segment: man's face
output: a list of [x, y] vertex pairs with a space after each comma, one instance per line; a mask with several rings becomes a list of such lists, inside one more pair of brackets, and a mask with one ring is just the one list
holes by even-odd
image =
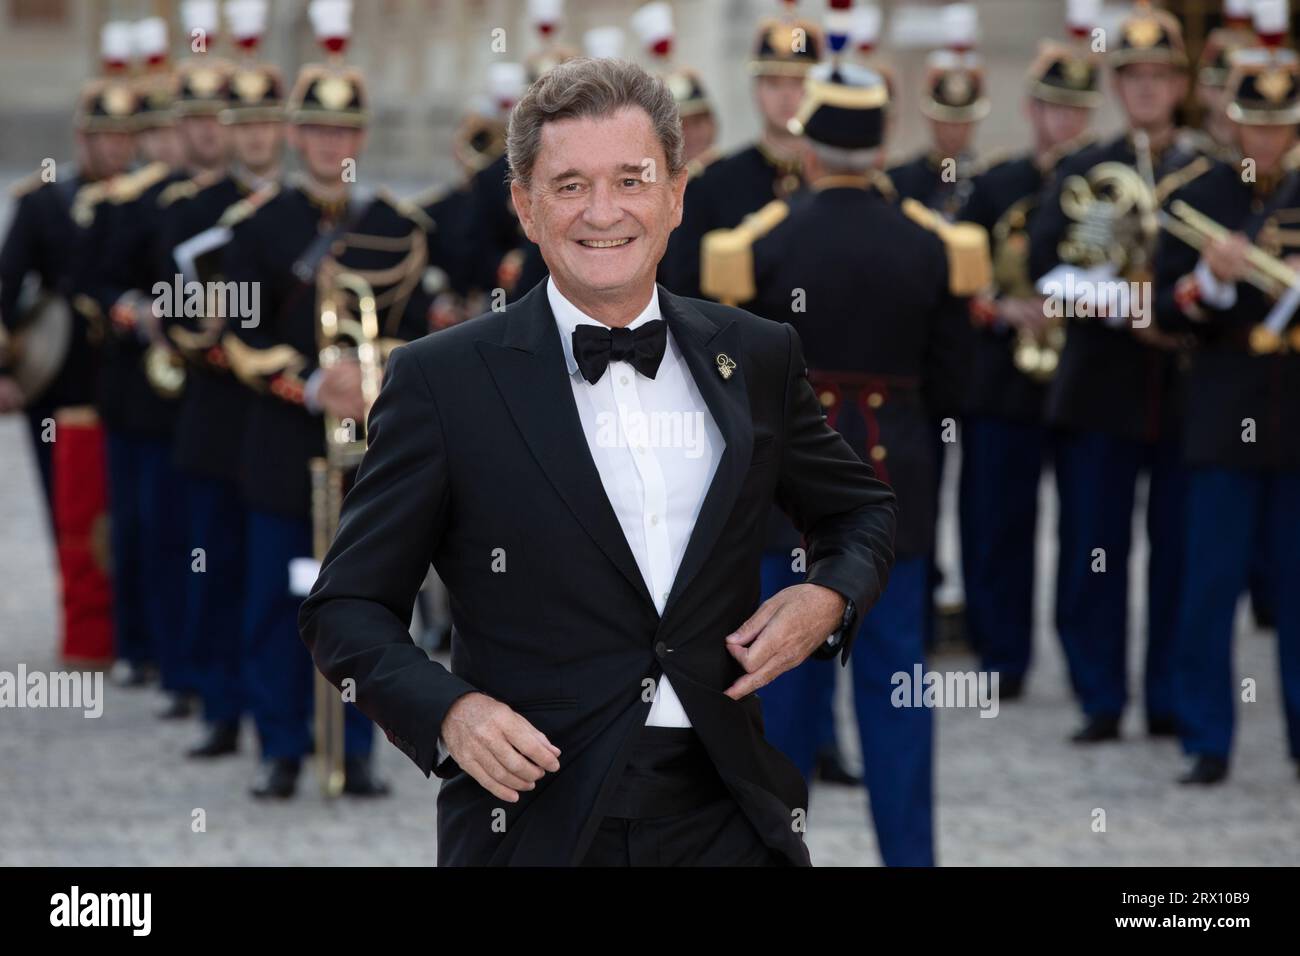
[[932, 139], [936, 153], [946, 158], [954, 158], [968, 152], [977, 125], [973, 122], [959, 122], [930, 120]]
[[1187, 93], [1187, 78], [1181, 70], [1167, 64], [1137, 63], [1119, 68], [1114, 75], [1114, 87], [1130, 126], [1136, 129], [1164, 125], [1171, 121], [1176, 107]]
[[351, 127], [306, 124], [290, 128], [290, 141], [300, 153], [308, 174], [319, 183], [342, 182], [346, 163], [358, 160], [364, 148], [366, 137], [365, 129]]
[[1249, 125], [1234, 123], [1243, 157], [1254, 160], [1259, 173], [1270, 174], [1280, 170], [1284, 156], [1297, 144], [1297, 128], [1293, 125]]
[[129, 166], [135, 151], [135, 140], [130, 132], [87, 132], [79, 135], [88, 171], [95, 177], [102, 178], [116, 175], [125, 171]]
[[179, 118], [178, 125], [187, 160], [192, 164], [203, 167], [212, 167], [220, 165], [225, 162], [228, 150], [228, 140], [226, 129], [215, 116], [187, 116]]
[[646, 111], [629, 106], [607, 117], [571, 118], [547, 123], [542, 127], [540, 147], [528, 187], [517, 181], [511, 185], [513, 200], [528, 238], [538, 244], [550, 272], [566, 295], [599, 296], [628, 288], [651, 287], [671, 231], [681, 222], [685, 172], [669, 177], [666, 157]]
[[149, 162], [163, 162], [174, 168], [179, 168], [184, 164], [185, 154], [182, 140], [175, 125], [165, 125], [140, 130], [137, 134], [137, 146], [143, 158]]
[[1202, 127], [1216, 142], [1225, 145], [1231, 144], [1234, 134], [1233, 125], [1224, 112], [1227, 98], [1225, 90], [1221, 87], [1201, 83], [1196, 86], [1196, 98], [1202, 109]]
[[284, 136], [282, 121], [235, 123], [229, 127], [233, 153], [238, 162], [256, 174], [264, 174], [279, 163]]
[[769, 131], [788, 136], [787, 124], [797, 113], [804, 95], [804, 79], [797, 76], [771, 75], [760, 75], [755, 79], [754, 90], [757, 105], [764, 122]]
[[683, 117], [682, 121], [684, 141], [684, 160], [689, 162], [704, 153], [714, 144], [716, 137], [716, 122], [711, 112], [705, 112]]
[[1030, 114], [1038, 142], [1045, 148], [1053, 148], [1081, 136], [1087, 129], [1091, 121], [1092, 111], [1084, 107], [1044, 102], [1040, 100], [1030, 100]]

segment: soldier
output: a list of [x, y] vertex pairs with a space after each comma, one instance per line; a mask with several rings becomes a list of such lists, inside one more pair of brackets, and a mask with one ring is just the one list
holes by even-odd
[[113, 21], [104, 28], [106, 77], [86, 83], [78, 95], [75, 116], [77, 162], [47, 167], [17, 185], [14, 215], [0, 253], [0, 414], [22, 408], [27, 418], [49, 518], [58, 546], [64, 660], [76, 666], [103, 666], [111, 661], [113, 652], [111, 579], [96, 531], [103, 528], [108, 506], [102, 427], [91, 406], [94, 395], [94, 353], [88, 323], [94, 316], [75, 295], [76, 254], [79, 230], [71, 214], [79, 198], [103, 194], [106, 183], [127, 168], [135, 148], [129, 128], [136, 98], [123, 73], [130, 55], [128, 25]]
[[983, 67], [973, 49], [978, 33], [977, 14], [973, 4], [951, 4], [943, 10], [944, 29], [948, 40], [948, 48], [934, 53], [928, 58], [921, 110], [928, 120], [932, 144], [928, 151], [888, 170], [889, 176], [900, 197], [915, 199], [953, 220], [966, 197], [973, 177], [978, 171], [972, 146], [978, 123], [989, 114], [990, 104], [984, 93]]
[[53, 512], [52, 444], [41, 436], [58, 407], [87, 405], [93, 397], [93, 357], [83, 315], [70, 322], [66, 352], [62, 356], [52, 355], [41, 391], [24, 394], [15, 376], [19, 355], [11, 353], [9, 337], [38, 333], [34, 325], [44, 308], [39, 305], [51, 295], [73, 305], [70, 247], [74, 246], [76, 229], [72, 214], [77, 195], [103, 195], [105, 183], [127, 169], [134, 153], [131, 125], [136, 96], [123, 74], [130, 57], [128, 24], [115, 21], [105, 25], [102, 48], [105, 76], [86, 82], [78, 95], [74, 118], [77, 162], [35, 172], [13, 188], [14, 212], [0, 252], [0, 413], [25, 409], [46, 503]]
[[[976, 243], [947, 254], [936, 217], [915, 203], [900, 208], [881, 168], [888, 94], [882, 76], [859, 65], [831, 62], [809, 71], [806, 96], [791, 127], [807, 140], [801, 160], [811, 188], [798, 202], [773, 201], [734, 230], [715, 232], [705, 242], [703, 274], [705, 292], [726, 301], [746, 302], [758, 315], [792, 322], [801, 336], [811, 379], [830, 422], [900, 496], [896, 560], [887, 591], [864, 620], [859, 653], [852, 662], [853, 691], [871, 811], [883, 859], [887, 865], [931, 865], [934, 861], [932, 821], [932, 716], [926, 708], [894, 707], [895, 676], [924, 666], [923, 621], [926, 611], [925, 580], [935, 512], [927, 492], [935, 465], [929, 427], [930, 416], [954, 411], [959, 392], [963, 358], [954, 329], [967, 320], [960, 296], [987, 280], [987, 241], [977, 229]], [[807, 732], [805, 680], [815, 679], [805, 664], [762, 689], [766, 733], [808, 775], [812, 769], [814, 737]]]
[[807, 21], [788, 16], [764, 20], [760, 24], [749, 64], [755, 102], [763, 122], [759, 141], [708, 165], [686, 188], [682, 223], [671, 235], [660, 273], [667, 288], [680, 295], [700, 296], [700, 259], [702, 238], [711, 230], [736, 227], [745, 216], [797, 191], [803, 185], [796, 142], [786, 126], [797, 110], [803, 94], [802, 81], [810, 66], [820, 60], [823, 41], [819, 27]]
[[[426, 289], [434, 298], [430, 322], [431, 329], [447, 328], [489, 308], [483, 291], [475, 286], [475, 233], [473, 184], [475, 176], [504, 156], [505, 126], [502, 111], [516, 100], [522, 89], [521, 69], [516, 93], [466, 113], [458, 125], [453, 144], [454, 157], [461, 174], [460, 180], [450, 188], [434, 187], [411, 198], [411, 204], [420, 208], [431, 224], [428, 239], [431, 268], [437, 267], [430, 285]], [[519, 64], [494, 64], [493, 75], [500, 74], [496, 67], [519, 68]]]
[[[1300, 762], [1300, 596], [1293, 585], [1300, 573], [1300, 399], [1300, 328], [1295, 319], [1300, 258], [1300, 173], [1284, 159], [1297, 142], [1296, 124], [1300, 119], [1300, 69], [1293, 51], [1258, 48], [1239, 52], [1233, 59], [1227, 110], [1243, 155], [1254, 161], [1253, 177], [1238, 164], [1221, 163], [1177, 193], [1171, 209], [1178, 231], [1163, 237], [1157, 258], [1160, 320], [1170, 331], [1195, 334], [1199, 347], [1192, 352], [1183, 440], [1189, 470], [1186, 512], [1187, 542], [1174, 677], [1181, 744], [1193, 762], [1182, 783], [1217, 784], [1228, 776], [1238, 684], [1233, 679], [1232, 642], [1237, 603], [1257, 562], [1266, 568], [1273, 582], [1281, 684], [1290, 758]], [[1197, 226], [1202, 217], [1230, 232], [1220, 239]]]
[[1236, 158], [1232, 126], [1225, 113], [1225, 86], [1232, 54], [1237, 50], [1252, 45], [1255, 36], [1250, 28], [1252, 0], [1224, 0], [1224, 25], [1210, 32], [1203, 45], [1197, 70], [1195, 96], [1201, 111], [1202, 128], [1187, 130], [1188, 144], [1198, 151], [1229, 162]]
[[[265, 189], [244, 200], [228, 221], [234, 232], [222, 255], [224, 278], [259, 298], [254, 320], [228, 323], [224, 343], [234, 372], [255, 391], [244, 429], [239, 479], [247, 508], [244, 665], [247, 702], [258, 729], [263, 763], [253, 795], [286, 799], [294, 794], [302, 760], [310, 751], [314, 669], [296, 625], [301, 596], [290, 591], [290, 563], [314, 552], [309, 462], [325, 452], [325, 413], [355, 432], [365, 420], [361, 367], [352, 359], [321, 367], [320, 318], [328, 297], [340, 328], [365, 308], [356, 296], [341, 296], [348, 272], [372, 285], [383, 350], [426, 333], [429, 298], [421, 285], [427, 262], [425, 222], [410, 218], [410, 209], [385, 195], [363, 196], [350, 185], [365, 144], [369, 101], [362, 75], [338, 62], [348, 34], [347, 8], [332, 4], [312, 4], [313, 24], [333, 58], [329, 64], [309, 64], [302, 69], [288, 98], [289, 139], [304, 169], [279, 189]], [[349, 702], [345, 718], [345, 794], [381, 797], [389, 789], [371, 773], [372, 724]]]
[[714, 147], [717, 134], [717, 122], [712, 105], [698, 73], [686, 67], [672, 67], [676, 39], [671, 5], [661, 0], [640, 7], [633, 16], [632, 25], [648, 55], [659, 65], [659, 71], [678, 105], [683, 128], [684, 154], [691, 177], [697, 176], [718, 157]]
[[1000, 672], [999, 697], [1006, 701], [1020, 696], [1032, 651], [1038, 488], [1050, 441], [1042, 420], [1046, 384], [1055, 370], [1062, 328], [1047, 320], [1043, 297], [1038, 295], [1029, 272], [1028, 234], [1044, 183], [1061, 157], [1083, 146], [1091, 116], [1100, 101], [1098, 67], [1078, 34], [1071, 43], [1045, 41], [1028, 72], [1025, 113], [1035, 137], [1031, 152], [996, 165], [976, 177], [958, 218], [983, 226], [990, 233], [995, 283], [992, 291], [971, 301], [971, 321], [978, 331], [971, 345], [969, 386], [964, 407], [959, 503], [967, 634], [985, 670]]
[[279, 70], [254, 59], [265, 25], [266, 5], [258, 0], [246, 0], [226, 7], [232, 34], [244, 55], [233, 68], [225, 87], [228, 100], [218, 116], [231, 139], [232, 163], [218, 178], [211, 171], [174, 185], [163, 215], [164, 247], [171, 250], [171, 264], [182, 281], [205, 283], [205, 308], [200, 316], [177, 309], [161, 321], [169, 342], [185, 359], [187, 386], [181, 400], [175, 432], [174, 463], [187, 477], [187, 546], [204, 549], [205, 573], [191, 575], [186, 593], [184, 639], [196, 668], [206, 730], [203, 739], [188, 752], [191, 757], [214, 757], [236, 752], [243, 703], [239, 685], [242, 630], [245, 510], [238, 484], [239, 455], [251, 393], [234, 378], [221, 340], [227, 321], [243, 321], [247, 316], [224, 314], [231, 301], [211, 293], [224, 288], [219, 268], [221, 249], [232, 233], [224, 220], [241, 214], [238, 204], [279, 181], [283, 142], [284, 83]]
[[[108, 320], [100, 354], [99, 407], [107, 432], [116, 621], [119, 641], [128, 648], [149, 647], [156, 656], [162, 685], [171, 700], [159, 716], [167, 720], [191, 715], [198, 681], [190, 651], [184, 640], [184, 596], [193, 558], [181, 523], [173, 519], [185, 506], [184, 476], [172, 464], [172, 440], [184, 382], [184, 367], [161, 334], [159, 317], [178, 308], [163, 233], [163, 215], [187, 180], [200, 174], [213, 175], [225, 164], [225, 138], [215, 115], [224, 106], [226, 73], [222, 63], [202, 54], [184, 60], [175, 71], [171, 106], [157, 88], [159, 73], [147, 73], [140, 81], [140, 152], [154, 161], [112, 183], [107, 200], [96, 207], [87, 234], [87, 292]], [[135, 35], [147, 60], [166, 48], [164, 24], [155, 20], [144, 22]], [[180, 142], [182, 166], [172, 167], [167, 159], [176, 140]], [[137, 661], [141, 652], [133, 649], [124, 657]], [[129, 682], [140, 683], [142, 675], [133, 673]]]
[[[508, 165], [503, 152], [472, 179], [474, 229], [472, 287], [489, 296], [499, 289], [503, 291], [507, 301], [514, 301], [546, 277], [546, 268], [537, 246], [524, 235], [513, 207], [508, 185]], [[526, 59], [522, 84], [516, 68], [496, 74], [495, 82], [501, 84], [497, 99], [510, 104], [502, 109], [505, 114], [523, 93], [524, 88], [556, 64], [576, 56], [576, 52], [558, 41], [563, 15], [563, 0], [530, 0], [528, 7], [530, 21], [540, 41], [538, 49]]]
[[[1177, 445], [1178, 382], [1176, 353], [1151, 325], [1150, 300], [1153, 206], [1177, 186], [1207, 169], [1211, 161], [1197, 158], [1178, 142], [1173, 113], [1187, 92], [1186, 60], [1180, 26], [1172, 15], [1140, 3], [1124, 21], [1107, 55], [1113, 66], [1113, 85], [1129, 129], [1116, 139], [1083, 148], [1058, 164], [1030, 228], [1031, 270], [1042, 290], [1050, 288], [1057, 313], [1068, 313], [1066, 341], [1047, 396], [1046, 419], [1058, 431], [1055, 464], [1060, 510], [1056, 622], [1085, 721], [1072, 740], [1083, 743], [1118, 739], [1127, 693], [1128, 564], [1136, 485], [1142, 470], [1150, 473], [1146, 523], [1149, 539], [1145, 705], [1148, 733], [1159, 737], [1175, 734], [1176, 703], [1171, 675], [1182, 545], [1183, 476]], [[1114, 310], [1093, 308], [1088, 299], [1114, 292]], [[1101, 236], [1090, 226], [1102, 220], [1111, 224]]]

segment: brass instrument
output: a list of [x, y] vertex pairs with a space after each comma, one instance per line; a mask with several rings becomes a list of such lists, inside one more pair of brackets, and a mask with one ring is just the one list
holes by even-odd
[[[1194, 249], [1200, 251], [1213, 242], [1222, 240], [1231, 235], [1231, 231], [1183, 201], [1175, 200], [1170, 204], [1168, 212], [1161, 215], [1160, 224], [1162, 228]], [[1247, 269], [1241, 279], [1274, 299], [1300, 289], [1300, 275], [1283, 261], [1251, 243], [1245, 253]], [[1251, 329], [1249, 340], [1251, 351], [1257, 354], [1269, 354], [1279, 351], [1283, 346], [1282, 328], [1273, 327], [1266, 321]], [[1293, 330], [1290, 337], [1293, 349], [1300, 350], [1300, 330]]]
[[[1170, 204], [1168, 213], [1161, 216], [1160, 226], [1196, 250], [1201, 251], [1212, 242], [1227, 238], [1232, 233], [1228, 229], [1192, 207], [1183, 200], [1176, 200]], [[1275, 299], [1289, 288], [1300, 285], [1300, 275], [1282, 261], [1252, 243], [1245, 254], [1248, 268], [1243, 280], [1259, 289]]]
[[[367, 412], [378, 395], [382, 377], [379, 318], [372, 286], [361, 275], [346, 271], [337, 273], [323, 293], [319, 310], [319, 363], [323, 371], [354, 357], [360, 366], [362, 395]], [[358, 466], [366, 448], [363, 423], [341, 420], [327, 412], [325, 416], [326, 455], [309, 461], [314, 557], [322, 562], [338, 528], [346, 475]], [[315, 685], [315, 738], [318, 773], [323, 794], [330, 798], [341, 794], [344, 781], [344, 707], [340, 692], [317, 670]], [[350, 291], [356, 296], [359, 319], [341, 316], [342, 294]]]
[[1103, 162], [1092, 168], [1086, 176], [1072, 175], [1063, 182], [1060, 207], [1073, 222], [1058, 250], [1061, 260], [1087, 269], [1110, 263], [1120, 273], [1130, 275], [1149, 271], [1152, 251], [1157, 229], [1157, 201], [1154, 191], [1137, 171], [1122, 162]]
[[158, 343], [149, 344], [142, 361], [145, 375], [152, 388], [162, 397], [168, 399], [175, 399], [182, 393], [186, 379], [186, 371], [183, 359], [168, 346]]
[[26, 284], [20, 294], [18, 328], [7, 342], [4, 330], [0, 327], [0, 351], [7, 351], [13, 364], [13, 374], [26, 400], [32, 403], [46, 392], [62, 368], [72, 343], [74, 317], [66, 299], [54, 292]]
[[[1014, 203], [992, 228], [994, 278], [998, 289], [1005, 297], [1017, 299], [1037, 297], [1037, 292], [1029, 273], [1028, 218], [1037, 201], [1037, 196], [1028, 196]], [[1062, 319], [1053, 319], [1039, 334], [1027, 328], [1016, 328], [1011, 347], [1013, 362], [1018, 371], [1039, 383], [1047, 383], [1055, 374], [1065, 342], [1065, 327]]]

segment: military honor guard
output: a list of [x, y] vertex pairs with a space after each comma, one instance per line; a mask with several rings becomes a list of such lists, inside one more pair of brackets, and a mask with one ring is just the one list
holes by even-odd
[[[254, 391], [243, 434], [239, 480], [246, 507], [244, 690], [259, 736], [263, 766], [253, 792], [258, 797], [288, 798], [294, 794], [303, 759], [312, 751], [313, 668], [296, 626], [301, 597], [316, 573], [300, 570], [328, 544], [350, 461], [362, 442], [368, 403], [378, 384], [379, 359], [396, 344], [425, 334], [430, 300], [421, 283], [427, 266], [426, 226], [409, 215], [410, 208], [385, 194], [364, 194], [352, 184], [364, 150], [369, 117], [367, 87], [361, 74], [341, 61], [350, 32], [350, 3], [316, 0], [308, 9], [329, 62], [304, 66], [288, 99], [289, 140], [301, 159], [302, 173], [273, 188], [251, 194], [226, 221], [234, 233], [222, 253], [222, 275], [239, 290], [257, 290], [256, 321], [227, 321], [223, 344], [235, 374]], [[357, 796], [379, 796], [389, 791], [371, 772], [372, 724], [348, 701], [342, 715], [341, 792]], [[343, 704], [337, 692], [316, 699], [317, 711]], [[331, 742], [319, 733], [314, 746], [321, 757]]]
[[788, 131], [788, 123], [797, 110], [803, 94], [803, 76], [822, 56], [823, 39], [818, 25], [795, 16], [792, 3], [781, 16], [761, 21], [749, 63], [755, 101], [762, 121], [762, 132], [756, 142], [711, 163], [687, 185], [682, 224], [672, 233], [660, 274], [666, 286], [679, 295], [697, 296], [701, 295], [700, 261], [703, 238], [712, 230], [737, 227], [745, 216], [798, 191], [803, 184], [796, 138]]
[[121, 20], [105, 23], [101, 38], [102, 76], [86, 82], [78, 95], [74, 115], [77, 161], [37, 170], [10, 189], [14, 211], [0, 251], [0, 413], [24, 409], [30, 428], [33, 449], [47, 505], [53, 509], [52, 442], [42, 436], [58, 407], [87, 405], [93, 397], [93, 363], [85, 317], [73, 318], [72, 262], [66, 253], [75, 243], [76, 225], [72, 215], [79, 194], [85, 207], [91, 196], [104, 196], [107, 182], [128, 169], [135, 152], [131, 126], [137, 98], [126, 74], [131, 57], [131, 27]]
[[911, 198], [939, 211], [948, 219], [954, 219], [970, 188], [972, 177], [977, 171], [973, 142], [979, 122], [987, 116], [991, 107], [984, 89], [984, 74], [982, 64], [974, 49], [978, 36], [977, 11], [974, 4], [962, 3], [945, 6], [942, 20], [947, 46], [928, 57], [921, 109], [928, 122], [932, 145], [928, 150], [908, 161], [889, 169], [889, 176], [901, 198]]
[[1300, 763], [1300, 596], [1293, 585], [1300, 570], [1300, 326], [1295, 317], [1300, 293], [1300, 171], [1286, 158], [1296, 145], [1300, 108], [1300, 71], [1294, 51], [1279, 47], [1288, 30], [1284, 4], [1261, 4], [1261, 34], [1270, 45], [1241, 50], [1232, 58], [1226, 113], [1242, 156], [1254, 161], [1250, 176], [1239, 163], [1220, 163], [1173, 195], [1157, 260], [1160, 320], [1171, 332], [1195, 335], [1188, 380], [1183, 450], [1189, 470], [1184, 520], [1187, 536], [1173, 673], [1179, 737], [1193, 763], [1182, 781], [1191, 784], [1216, 784], [1227, 777], [1234, 734], [1234, 708], [1243, 685], [1233, 674], [1233, 639], [1237, 605], [1255, 568], [1263, 566], [1271, 583], [1278, 638], [1278, 675], [1257, 679], [1280, 685], [1290, 758]]
[[[723, 301], [742, 303], [762, 316], [792, 324], [802, 340], [810, 380], [829, 422], [896, 492], [900, 503], [895, 566], [883, 597], [866, 617], [852, 662], [852, 686], [871, 814], [886, 865], [933, 865], [933, 716], [928, 709], [895, 706], [896, 674], [924, 667], [923, 624], [927, 612], [926, 579], [935, 515], [929, 490], [935, 466], [929, 425], [932, 416], [956, 412], [964, 360], [955, 329], [967, 321], [963, 299], [988, 279], [987, 247], [981, 230], [953, 228], [916, 203], [900, 205], [882, 170], [888, 93], [882, 76], [860, 65], [841, 62], [838, 55], [808, 72], [804, 97], [790, 130], [801, 137], [801, 167], [809, 177], [809, 193], [796, 203], [774, 200], [732, 230], [716, 231], [706, 239], [703, 260], [704, 292]], [[808, 776], [812, 771], [815, 737], [808, 733], [811, 670], [807, 662], [762, 688], [766, 734]], [[831, 50], [841, 51], [847, 36], [832, 18], [828, 32]]]
[[[1154, 327], [1150, 297], [1157, 206], [1174, 189], [1201, 174], [1211, 164], [1180, 144], [1173, 113], [1188, 91], [1187, 65], [1181, 29], [1174, 16], [1140, 2], [1120, 25], [1118, 40], [1108, 46], [1113, 86], [1128, 127], [1120, 137], [1086, 147], [1061, 161], [1045, 191], [1030, 230], [1030, 270], [1057, 313], [1068, 317], [1065, 343], [1047, 395], [1046, 420], [1059, 432], [1054, 465], [1060, 504], [1056, 623], [1085, 722], [1073, 739], [1082, 743], [1117, 739], [1128, 696], [1127, 637], [1131, 533], [1139, 474], [1150, 474], [1146, 513], [1149, 544], [1146, 617], [1145, 713], [1148, 733], [1163, 736], [1175, 734], [1176, 703], [1172, 665], [1182, 558], [1184, 475], [1178, 446], [1180, 386], [1176, 345]], [[1099, 231], [1090, 227], [1104, 218], [1108, 226]]]
[[231, 140], [231, 163], [224, 172], [208, 171], [175, 185], [163, 217], [164, 240], [178, 284], [202, 283], [202, 309], [174, 309], [161, 319], [169, 343], [185, 360], [186, 387], [177, 416], [173, 461], [186, 477], [187, 546], [204, 552], [204, 572], [190, 575], [185, 597], [184, 639], [195, 666], [205, 728], [204, 736], [188, 753], [194, 757], [215, 757], [235, 752], [244, 704], [240, 682], [244, 603], [245, 508], [239, 489], [240, 452], [251, 394], [234, 376], [222, 340], [228, 323], [248, 321], [253, 317], [245, 302], [230, 294], [220, 270], [221, 249], [233, 234], [228, 222], [243, 214], [243, 204], [263, 190], [274, 190], [280, 178], [284, 133], [284, 81], [278, 69], [255, 59], [266, 21], [266, 0], [232, 0], [225, 7], [231, 37], [240, 53], [225, 85], [226, 101], [217, 117]]
[[1044, 298], [1036, 291], [1029, 267], [1029, 235], [1044, 184], [1061, 158], [1084, 145], [1092, 115], [1100, 102], [1099, 67], [1087, 43], [1096, 2], [1070, 2], [1068, 41], [1044, 41], [1028, 72], [1024, 112], [1034, 136], [1030, 152], [997, 164], [975, 178], [958, 218], [984, 227], [990, 235], [995, 285], [970, 301], [971, 320], [977, 330], [970, 353], [968, 390], [964, 401], [959, 507], [967, 637], [986, 670], [1000, 673], [999, 694], [1004, 701], [1019, 697], [1032, 654], [1039, 484], [1050, 453], [1049, 431], [1042, 421], [1046, 390], [1056, 370], [1065, 334], [1062, 321], [1049, 318]]
[[112, 661], [114, 650], [110, 561], [101, 536], [107, 509], [107, 481], [102, 424], [93, 407], [95, 367], [93, 336], [102, 332], [94, 309], [76, 295], [76, 280], [83, 258], [68, 253], [81, 245], [74, 209], [86, 209], [106, 193], [107, 185], [128, 168], [135, 150], [131, 128], [137, 100], [126, 71], [131, 55], [129, 23], [112, 20], [102, 32], [103, 75], [84, 84], [78, 95], [74, 115], [76, 163], [48, 164], [15, 186], [13, 215], [0, 252], [0, 414], [21, 409], [25, 414], [57, 550], [60, 576], [61, 656], [67, 663], [101, 666]]
[[[165, 25], [151, 19], [138, 24], [133, 34], [146, 72], [137, 80], [140, 147], [149, 164], [112, 182], [105, 199], [94, 207], [86, 232], [85, 291], [105, 318], [98, 373], [98, 405], [107, 430], [116, 637], [128, 663], [155, 657], [163, 688], [172, 698], [160, 717], [188, 717], [197, 680], [183, 635], [184, 595], [192, 559], [181, 524], [173, 519], [184, 507], [184, 479], [171, 462], [172, 438], [185, 376], [180, 361], [162, 337], [158, 318], [166, 308], [154, 291], [160, 281], [171, 290], [171, 273], [163, 243], [163, 211], [171, 199], [170, 187], [225, 162], [224, 137], [211, 135], [208, 125], [221, 105], [225, 79], [223, 67], [198, 53], [179, 64], [174, 74], [167, 70]], [[173, 76], [171, 102], [158, 88], [166, 75]], [[200, 6], [183, 8], [205, 23]], [[128, 681], [135, 684], [148, 675], [128, 674]], [[174, 124], [163, 114], [179, 114]]]

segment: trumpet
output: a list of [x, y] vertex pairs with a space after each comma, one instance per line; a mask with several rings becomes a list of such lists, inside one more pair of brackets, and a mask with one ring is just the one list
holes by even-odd
[[[1249, 330], [1249, 349], [1257, 355], [1270, 354], [1283, 350], [1287, 342], [1284, 338], [1286, 327], [1300, 301], [1300, 274], [1281, 260], [1252, 243], [1245, 252], [1246, 270], [1241, 279], [1272, 298], [1281, 299], [1264, 320]], [[1161, 227], [1199, 252], [1213, 242], [1221, 240], [1232, 234], [1228, 229], [1181, 200], [1175, 200], [1161, 217]], [[1300, 328], [1291, 330], [1289, 342], [1291, 348], [1300, 351]]]
[[[319, 359], [321, 369], [330, 368], [353, 356], [360, 366], [362, 398], [367, 412], [377, 397], [382, 379], [380, 325], [373, 288], [367, 280], [354, 272], [338, 272], [323, 293], [318, 315]], [[309, 461], [314, 558], [322, 563], [338, 528], [346, 477], [360, 462], [367, 445], [362, 424], [326, 413], [325, 420], [326, 454]], [[324, 796], [338, 797], [344, 785], [344, 706], [340, 692], [317, 670], [315, 684], [314, 728], [318, 775]], [[356, 296], [359, 318], [342, 317], [342, 294], [350, 292]]]
[[[1160, 227], [1200, 252], [1211, 243], [1231, 236], [1230, 230], [1198, 211], [1182, 200], [1174, 200], [1169, 206], [1169, 211], [1160, 215]], [[1246, 251], [1247, 270], [1242, 279], [1274, 299], [1289, 289], [1300, 286], [1300, 274], [1280, 260], [1252, 243]]]

